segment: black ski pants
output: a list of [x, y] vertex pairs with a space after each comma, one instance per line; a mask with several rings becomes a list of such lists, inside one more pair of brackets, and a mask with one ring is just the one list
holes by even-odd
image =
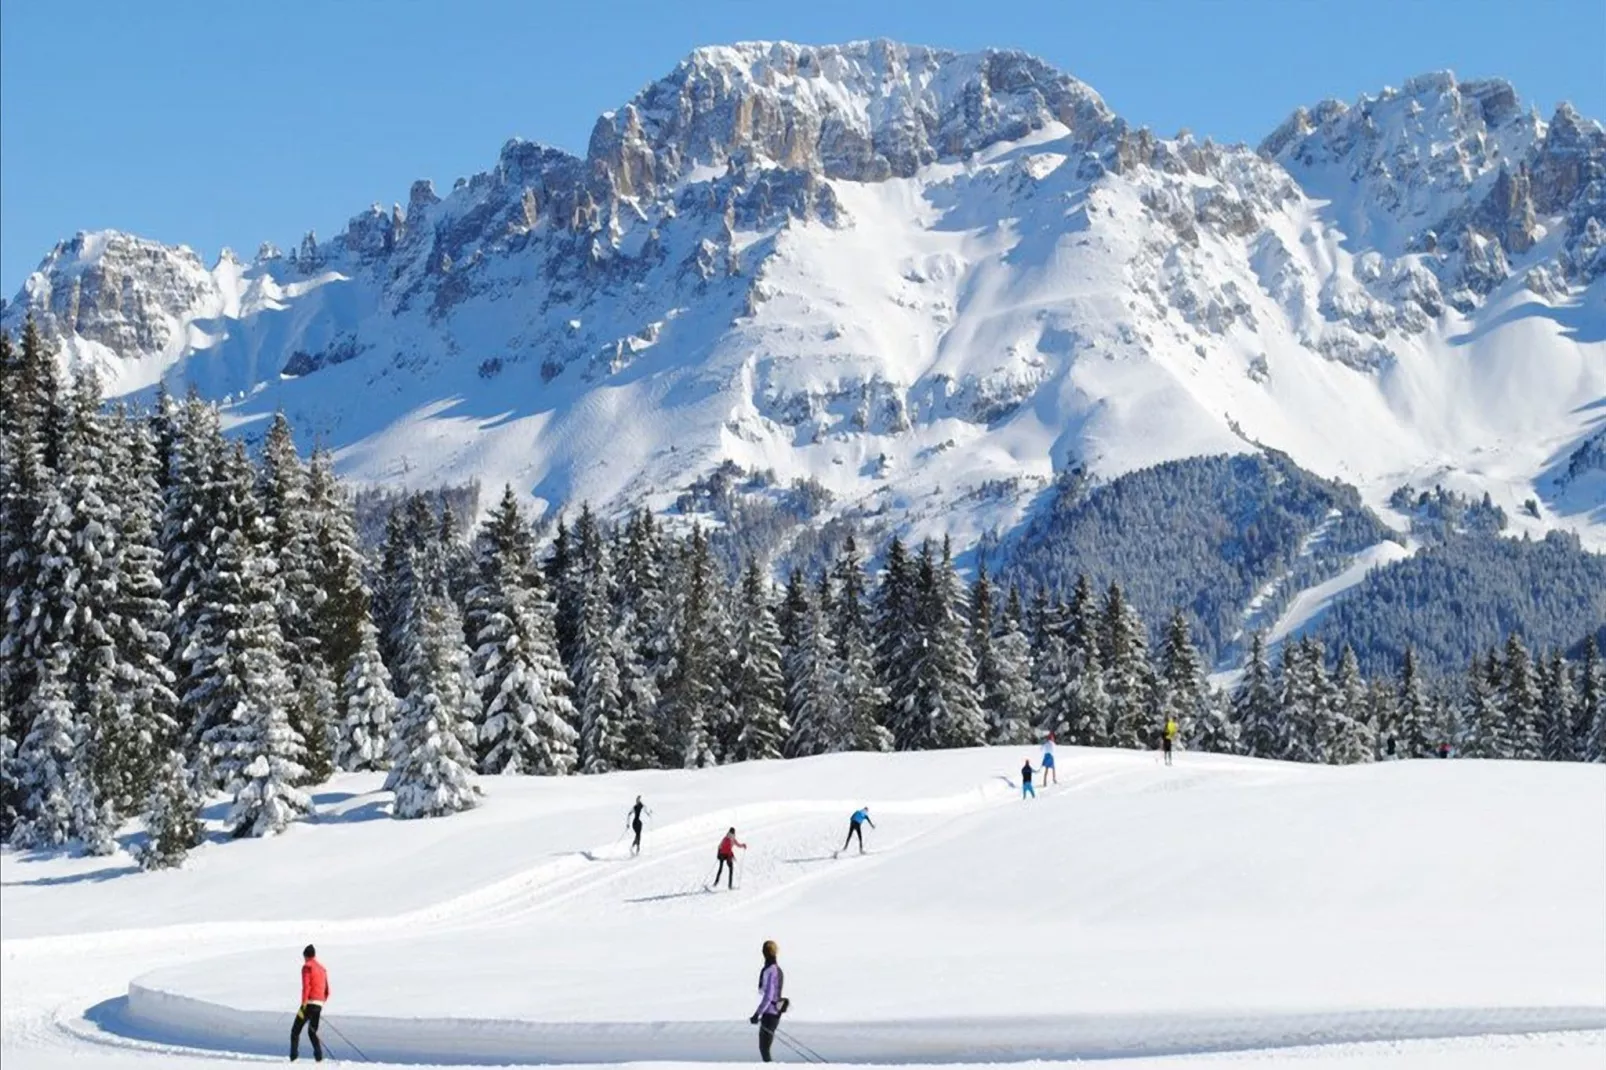
[[862, 833], [862, 825], [850, 822], [850, 827], [842, 849], [845, 852], [856, 836], [861, 853], [864, 849]]
[[641, 838], [644, 825], [638, 820], [632, 824], [634, 837], [631, 849], [633, 853], [639, 852], [641, 845]]
[[728, 871], [727, 887], [733, 888], [734, 874], [735, 870], [734, 857], [719, 856], [718, 861], [718, 868], [713, 883], [716, 888], [722, 876]]
[[772, 1062], [771, 1048], [780, 1019], [780, 1015], [771, 1013], [763, 1015], [760, 1020], [759, 1039], [759, 1049], [762, 1061], [767, 1062]]
[[315, 1060], [321, 1062], [323, 1058], [323, 1051], [319, 1036], [319, 1028], [321, 1016], [321, 1004], [307, 1004], [304, 1009], [304, 1014], [298, 1014], [294, 1023], [291, 1036], [290, 1057], [292, 1061], [298, 1058], [301, 1033], [305, 1026], [311, 1044]]

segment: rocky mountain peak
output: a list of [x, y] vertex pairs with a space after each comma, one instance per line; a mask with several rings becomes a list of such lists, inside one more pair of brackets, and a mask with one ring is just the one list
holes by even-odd
[[939, 158], [965, 155], [1000, 141], [1016, 139], [1056, 121], [1088, 140], [1106, 131], [1115, 118], [1092, 89], [1024, 52], [994, 51], [966, 54], [879, 40], [827, 46], [758, 42], [699, 49], [621, 108], [598, 119], [587, 157], [626, 196], [681, 179], [697, 166], [722, 167], [737, 156], [833, 179], [872, 181], [907, 176]]

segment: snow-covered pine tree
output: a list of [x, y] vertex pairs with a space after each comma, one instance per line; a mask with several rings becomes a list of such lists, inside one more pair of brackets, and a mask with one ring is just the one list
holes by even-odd
[[1286, 729], [1282, 752], [1271, 756], [1282, 759], [1313, 762], [1321, 760], [1316, 751], [1317, 717], [1320, 705], [1320, 694], [1316, 685], [1315, 674], [1321, 667], [1319, 663], [1313, 666], [1306, 646], [1289, 638], [1282, 646], [1278, 677], [1278, 702], [1282, 721]]
[[705, 534], [695, 526], [679, 560], [679, 602], [672, 641], [673, 659], [661, 701], [669, 759], [683, 768], [703, 768], [717, 763], [715, 728], [729, 721], [729, 698], [725, 692], [724, 653], [727, 649], [716, 604], [719, 584]]
[[179, 749], [170, 750], [161, 758], [158, 773], [154, 779], [143, 817], [148, 839], [134, 851], [137, 863], [146, 871], [181, 866], [189, 851], [200, 842], [200, 801], [193, 787], [192, 775]]
[[665, 748], [658, 716], [672, 661], [671, 639], [675, 628], [666, 578], [665, 544], [649, 509], [640, 509], [627, 525], [613, 585], [615, 639], [623, 715], [621, 730], [627, 739], [629, 768], [649, 766]]
[[119, 411], [109, 438], [122, 446], [113, 483], [118, 492], [117, 589], [111, 615], [106, 622], [117, 656], [117, 718], [116, 747], [125, 757], [117, 801], [121, 812], [132, 813], [149, 796], [168, 750], [179, 746], [178, 701], [169, 664], [168, 607], [162, 597], [162, 556], [157, 533], [163, 510], [153, 435], [145, 421], [130, 421]]
[[[888, 547], [878, 586], [874, 624], [876, 676], [887, 696], [888, 707], [880, 721], [891, 731], [898, 749], [907, 749], [912, 738], [918, 734], [919, 725], [907, 721], [908, 701], [916, 686], [915, 671], [921, 655], [922, 633], [919, 617], [920, 603], [917, 572], [902, 541], [895, 536]], [[794, 729], [800, 713], [793, 710]]]
[[736, 631], [736, 681], [733, 698], [739, 730], [730, 758], [737, 761], [778, 758], [790, 731], [785, 715], [785, 701], [780, 632], [776, 623], [767, 584], [756, 562], [750, 561], [743, 577], [740, 607]]
[[789, 705], [791, 710], [790, 733], [784, 745], [785, 756], [793, 758], [811, 756], [848, 749], [847, 742], [838, 738], [837, 683], [834, 670], [835, 655], [829, 622], [823, 605], [824, 597], [817, 596], [808, 602], [797, 627], [798, 638], [790, 653], [790, 663], [787, 673], [792, 689]]
[[[312, 583], [321, 596], [313, 611], [313, 631], [320, 654], [332, 679], [343, 683], [352, 676], [354, 661], [365, 655], [372, 621], [372, 597], [365, 576], [365, 561], [358, 537], [351, 500], [334, 475], [332, 458], [327, 450], [315, 450], [309, 462], [307, 481], [307, 504], [314, 541], [313, 556], [309, 566]], [[345, 691], [338, 691], [336, 718], [342, 722], [349, 718]]]
[[1079, 573], [1069, 605], [1064, 608], [1061, 631], [1065, 638], [1073, 676], [1079, 676], [1088, 671], [1088, 665], [1095, 661], [1102, 663], [1099, 656], [1100, 632], [1099, 604], [1087, 573]]
[[1375, 732], [1370, 724], [1369, 701], [1367, 685], [1359, 667], [1358, 659], [1352, 647], [1346, 643], [1341, 653], [1330, 697], [1332, 719], [1330, 733], [1324, 743], [1327, 761], [1337, 764], [1353, 764], [1373, 761], [1376, 748]]
[[892, 733], [880, 723], [887, 707], [887, 696], [876, 675], [871, 614], [867, 593], [868, 584], [855, 541], [850, 534], [831, 572], [835, 595], [830, 601], [830, 622], [835, 641], [835, 657], [832, 673], [835, 689], [834, 710], [837, 721], [836, 735], [841, 749], [880, 752], [892, 749]]
[[[170, 611], [168, 630], [170, 667], [179, 681], [184, 680], [190, 668], [185, 657], [202, 611], [200, 588], [212, 571], [218, 540], [227, 535], [228, 527], [218, 523], [220, 511], [231, 504], [224, 494], [228, 482], [221, 477], [226, 451], [216, 410], [202, 401], [192, 389], [179, 412], [172, 479], [166, 492], [161, 534], [163, 598]], [[194, 716], [191, 703], [183, 702], [183, 716]], [[232, 513], [221, 515], [224, 522], [235, 523], [239, 518]]]
[[1038, 710], [1038, 725], [1044, 733], [1053, 732], [1061, 742], [1074, 745], [1094, 745], [1093, 738], [1104, 738], [1103, 710], [1098, 712], [1098, 724], [1089, 724], [1077, 716], [1080, 711], [1074, 704], [1079, 677], [1073, 668], [1069, 645], [1058, 627], [1054, 626], [1052, 609], [1045, 598], [1040, 600], [1035, 615], [1038, 621], [1032, 666], [1034, 699]]
[[1586, 640], [1579, 666], [1578, 697], [1578, 721], [1581, 739], [1579, 750], [1584, 760], [1597, 763], [1606, 761], [1606, 660], [1601, 657], [1595, 637], [1591, 636]]
[[1501, 703], [1505, 718], [1505, 728], [1510, 744], [1510, 757], [1521, 759], [1538, 759], [1541, 753], [1540, 724], [1542, 697], [1529, 652], [1518, 635], [1512, 632], [1506, 643], [1503, 668], [1504, 672]]
[[[575, 583], [579, 606], [573, 641], [574, 659], [570, 664], [580, 725], [580, 757], [582, 771], [593, 774], [649, 766], [658, 747], [650, 725], [655, 695], [633, 721], [628, 710], [620, 660], [628, 653], [622, 648], [621, 625], [616, 623], [610, 590], [613, 580], [605, 547], [599, 547], [597, 558], [588, 564], [582, 580]], [[649, 675], [639, 661], [634, 663], [640, 677], [650, 685]]]
[[1238, 744], [1242, 753], [1255, 757], [1269, 758], [1279, 757], [1286, 751], [1288, 730], [1278, 698], [1277, 688], [1267, 656], [1263, 632], [1256, 632], [1252, 637], [1243, 675], [1232, 701], [1232, 719], [1238, 731]]
[[1179, 609], [1173, 612], [1160, 653], [1158, 678], [1160, 686], [1162, 715], [1176, 720], [1183, 742], [1189, 749], [1217, 753], [1231, 753], [1234, 743], [1233, 728], [1208, 684], [1199, 653], [1193, 644], [1186, 620]]
[[1577, 701], [1570, 670], [1560, 651], [1555, 649], [1545, 662], [1541, 683], [1541, 757], [1548, 761], [1577, 761], [1580, 756], [1576, 748], [1573, 723]]
[[1153, 689], [1144, 625], [1126, 599], [1118, 584], [1111, 583], [1101, 611], [1099, 651], [1104, 671], [1104, 690], [1107, 696], [1109, 741], [1112, 746], [1141, 749], [1155, 746], [1158, 735], [1157, 713], [1152, 706]]
[[988, 723], [988, 741], [993, 744], [1023, 744], [1033, 741], [1039, 717], [1037, 697], [1033, 686], [1030, 643], [1024, 632], [1023, 612], [1018, 589], [1012, 586], [999, 624], [998, 633], [990, 646], [990, 663], [984, 671], [978, 663], [978, 675], [985, 679], [983, 701]]
[[1407, 646], [1403, 657], [1397, 690], [1397, 721], [1398, 741], [1397, 756], [1407, 758], [1424, 758], [1433, 756], [1438, 742], [1439, 728], [1436, 722], [1436, 712], [1425, 681], [1420, 672], [1414, 648]]
[[379, 653], [377, 628], [365, 618], [361, 621], [357, 654], [350, 658], [340, 689], [338, 708], [343, 711], [336, 731], [335, 762], [338, 768], [350, 771], [368, 771], [389, 768], [389, 743], [394, 730], [396, 700], [391, 688], [390, 676]]
[[478, 806], [478, 791], [470, 781], [478, 697], [468, 673], [470, 657], [464, 641], [461, 618], [456, 607], [444, 591], [421, 591], [404, 632], [403, 663], [411, 685], [401, 704], [391, 753], [392, 765], [384, 787], [394, 793], [393, 817], [405, 819], [445, 815]]
[[906, 734], [898, 743], [904, 749], [956, 748], [980, 745], [986, 739], [986, 724], [975, 681], [975, 664], [966, 636], [968, 630], [962, 609], [964, 593], [952, 561], [950, 545], [945, 538], [940, 557], [929, 542], [924, 545], [917, 565], [917, 623], [920, 646], [914, 655], [913, 686], [900, 702], [900, 724]]
[[1369, 719], [1375, 738], [1375, 755], [1378, 760], [1398, 757], [1399, 721], [1399, 697], [1394, 687], [1393, 681], [1386, 678], [1377, 678], [1369, 681], [1367, 686]]
[[1469, 758], [1492, 759], [1506, 757], [1507, 744], [1504, 728], [1504, 715], [1500, 706], [1498, 694], [1490, 679], [1494, 675], [1481, 657], [1473, 656], [1462, 696], [1462, 731], [1458, 745], [1459, 754]]
[[11, 842], [22, 848], [45, 848], [59, 846], [75, 835], [76, 799], [78, 780], [78, 749], [82, 735], [68, 693], [69, 652], [60, 644], [50, 651], [39, 668], [34, 689], [21, 707], [22, 721], [30, 726], [17, 755], [19, 814]]
[[479, 730], [479, 768], [484, 773], [566, 775], [575, 769], [578, 716], [570, 698], [570, 683], [558, 655], [555, 625], [556, 608], [547, 601], [536, 562], [533, 536], [508, 485], [499, 505], [488, 518], [479, 537], [479, 583], [469, 595], [469, 628], [474, 644], [473, 662], [483, 709]]

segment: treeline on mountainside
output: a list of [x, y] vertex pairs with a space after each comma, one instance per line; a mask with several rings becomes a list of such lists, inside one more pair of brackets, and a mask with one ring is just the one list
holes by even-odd
[[1319, 479], [1294, 465], [1286, 456], [1269, 450], [1256, 454], [1201, 457], [1162, 463], [1096, 485], [1076, 468], [1061, 477], [1044, 512], [1032, 520], [1005, 551], [1000, 577], [1025, 587], [1041, 586], [1067, 593], [1083, 573], [1099, 588], [1118, 581], [1144, 618], [1158, 622], [1175, 607], [1195, 629], [1207, 662], [1241, 661], [1246, 609], [1254, 602], [1260, 617], [1270, 622], [1296, 593], [1341, 571], [1357, 551], [1394, 537], [1362, 504], [1353, 488]]
[[1077, 575], [1063, 595], [996, 585], [984, 568], [966, 585], [947, 544], [890, 542], [874, 574], [848, 532], [826, 568], [775, 587], [756, 558], [731, 577], [700, 527], [674, 532], [645, 510], [612, 524], [584, 508], [541, 540], [509, 487], [469, 539], [451, 505], [414, 494], [389, 513], [377, 553], [364, 555], [349, 492], [335, 479], [327, 453], [298, 457], [287, 420], [275, 418], [255, 456], [223, 436], [218, 411], [194, 396], [137, 414], [104, 405], [93, 377], [61, 382], [53, 356], [30, 324], [18, 346], [0, 337], [0, 549], [5, 597], [0, 627], [0, 817], [8, 843], [38, 849], [78, 840], [88, 852], [111, 852], [126, 821], [142, 816], [146, 835], [127, 840], [144, 866], [177, 865], [200, 836], [202, 799], [227, 796], [226, 830], [238, 837], [272, 834], [310, 811], [308, 789], [338, 770], [384, 771], [397, 819], [449, 814], [478, 804], [475, 774], [546, 775], [668, 768], [843, 751], [1028, 744], [1051, 730], [1069, 745], [1151, 747], [1173, 717], [1188, 748], [1308, 761], [1345, 762], [1430, 754], [1443, 743], [1478, 756], [1606, 760], [1606, 688], [1598, 646], [1587, 641], [1572, 662], [1549, 650], [1536, 660], [1516, 637], [1474, 661], [1457, 687], [1431, 682], [1409, 648], [1392, 679], [1366, 678], [1355, 652], [1300, 640], [1273, 654], [1255, 637], [1242, 683], [1228, 696], [1211, 688], [1188, 616], [1173, 607], [1155, 641], [1122, 584]]

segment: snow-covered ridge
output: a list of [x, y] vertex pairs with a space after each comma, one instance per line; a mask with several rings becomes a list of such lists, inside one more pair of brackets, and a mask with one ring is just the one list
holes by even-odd
[[1546, 504], [1530, 528], [1568, 527], [1606, 543], [1592, 482], [1561, 486], [1546, 474], [1597, 431], [1606, 383], [1606, 317], [1601, 286], [1606, 145], [1600, 126], [1564, 106], [1548, 123], [1525, 113], [1510, 85], [1429, 75], [1350, 106], [1330, 102], [1296, 114], [1257, 151], [1129, 128], [1084, 84], [1021, 52], [956, 53], [879, 41], [830, 46], [753, 43], [701, 49], [598, 123], [585, 158], [515, 138], [490, 169], [441, 191], [421, 179], [400, 204], [359, 213], [340, 235], [205, 268], [193, 253], [114, 233], [79, 236], [50, 255], [6, 316], [12, 330], [32, 311], [72, 361], [98, 368], [116, 395], [165, 379], [232, 402], [230, 421], [250, 426], [283, 407], [304, 439], [334, 444], [344, 474], [376, 483], [508, 482], [548, 507], [585, 498], [608, 508], [672, 502], [677, 491], [723, 464], [817, 483], [833, 497], [825, 516], [852, 513], [919, 535], [945, 531], [965, 540], [1016, 525], [1057, 472], [1077, 463], [1104, 478], [1165, 459], [1275, 446], [1315, 473], [1357, 485], [1376, 507], [1404, 482], [1489, 494], [1513, 516], [1530, 496]]

